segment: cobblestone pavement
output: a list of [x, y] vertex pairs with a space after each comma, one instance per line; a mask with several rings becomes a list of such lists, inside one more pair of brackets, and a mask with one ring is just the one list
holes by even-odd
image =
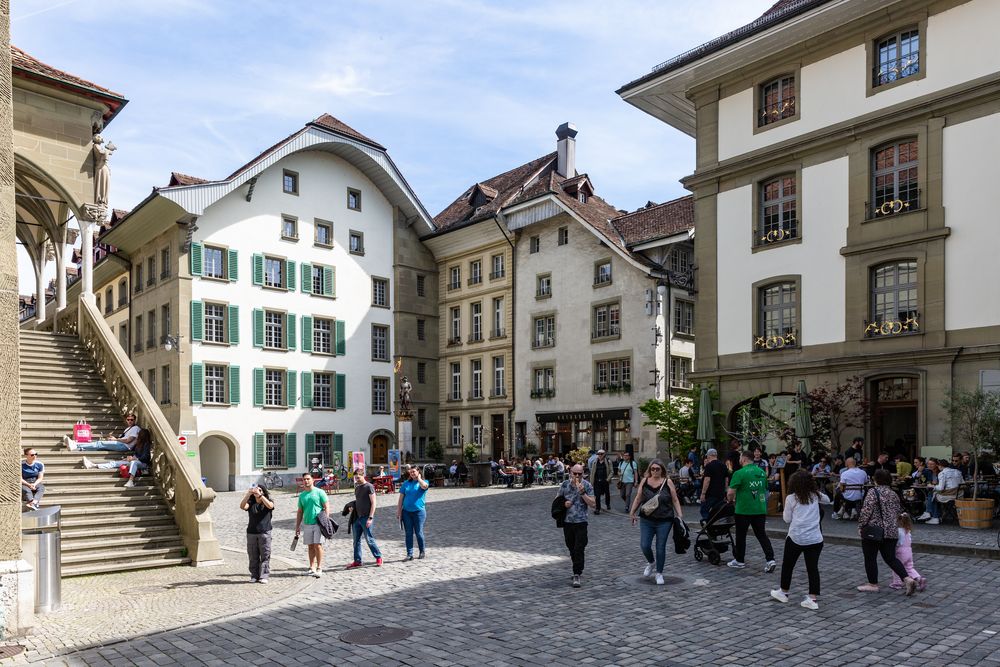
[[[787, 606], [769, 600], [767, 591], [777, 585], [778, 573], [765, 574], [759, 548], [751, 539], [745, 571], [735, 571], [667, 552], [667, 586], [657, 587], [637, 577], [645, 563], [638, 550], [638, 532], [620, 511], [592, 518], [583, 589], [570, 588], [570, 567], [561, 535], [547, 514], [555, 489], [432, 489], [428, 504], [428, 559], [407, 563], [392, 506], [379, 508], [375, 529], [386, 558], [385, 567], [343, 571], [350, 557], [350, 541], [340, 533], [327, 548], [328, 571], [323, 579], [295, 578], [309, 583], [304, 590], [261, 608], [245, 597], [264, 587], [225, 585], [214, 593], [236, 615], [109, 645], [91, 647], [53, 660], [29, 654], [28, 659], [47, 664], [88, 665], [309, 665], [374, 663], [380, 665], [791, 665], [1000, 665], [1000, 561], [918, 553], [915, 566], [931, 581], [927, 591], [910, 598], [887, 588], [889, 573], [881, 567], [883, 593], [862, 595], [853, 588], [864, 579], [861, 553], [856, 546], [826, 545], [821, 560], [824, 590], [817, 613], [798, 607], [806, 577], [800, 562]], [[240, 494], [221, 494], [212, 510], [221, 542], [242, 548], [244, 518], [236, 506]], [[304, 570], [304, 551], [288, 552], [294, 520], [294, 495], [278, 494], [274, 541], [276, 556], [295, 558]], [[407, 640], [370, 647], [345, 643], [338, 636], [351, 629], [375, 625], [398, 626], [414, 632]], [[201, 605], [201, 587], [190, 587], [188, 605]], [[272, 577], [292, 572], [279, 562]], [[175, 570], [190, 578], [194, 570], [183, 568]]]

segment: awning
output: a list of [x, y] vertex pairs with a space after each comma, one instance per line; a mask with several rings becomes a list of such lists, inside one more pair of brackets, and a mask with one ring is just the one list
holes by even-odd
[[600, 420], [625, 419], [630, 419], [631, 408], [623, 408], [619, 409], [565, 412], [545, 413], [536, 413], [536, 421], [540, 423], [555, 422], [594, 421]]

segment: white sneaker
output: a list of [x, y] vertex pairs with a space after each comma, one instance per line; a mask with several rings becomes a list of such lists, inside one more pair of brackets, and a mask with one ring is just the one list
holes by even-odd
[[71, 451], [77, 451], [78, 448], [76, 443], [74, 441], [68, 440], [67, 441], [67, 448]]
[[838, 520], [841, 518], [839, 512], [834, 512], [831, 516], [833, 520]]
[[770, 591], [770, 597], [779, 602], [784, 603], [788, 603], [788, 598], [786, 594], [780, 589], [774, 589]]
[[324, 575], [321, 569], [317, 569], [313, 571], [312, 576], [315, 578], [320, 578]]
[[765, 563], [764, 572], [766, 573], [770, 573], [774, 571], [776, 567], [776, 560], [770, 560]]
[[818, 610], [819, 608], [817, 602], [807, 595], [800, 604], [801, 607], [812, 610]]
[[939, 525], [940, 523], [940, 519], [938, 518], [931, 518], [925, 523], [928, 525]]
[[303, 572], [303, 576], [313, 576], [315, 575], [315, 571], [313, 568], [309, 568], [307, 571]]
[[655, 584], [658, 585], [664, 585], [665, 581], [663, 575], [660, 573], [656, 573], [655, 578]]
[[136, 485], [135, 484], [133, 479], [129, 479], [124, 485], [125, 488], [132, 488]]
[[727, 563], [728, 567], [736, 569], [743, 569], [746, 567], [745, 563], [740, 562], [734, 559]]
[[82, 462], [84, 469], [93, 469], [97, 468], [97, 465], [86, 457], [83, 457]]
[[76, 448], [72, 446], [73, 442], [69, 436], [62, 436], [62, 446], [71, 449]]
[[654, 563], [649, 563], [644, 569], [643, 573], [643, 577], [647, 578], [653, 575], [654, 569]]
[[925, 511], [924, 513], [914, 519], [917, 521], [925, 521], [931, 518], [931, 514], [930, 513]]

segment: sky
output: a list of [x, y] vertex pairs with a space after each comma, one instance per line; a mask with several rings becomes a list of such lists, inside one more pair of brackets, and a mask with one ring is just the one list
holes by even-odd
[[[622, 101], [613, 91], [667, 59], [753, 20], [773, 4], [773, 0], [419, 0], [100, 0], [12, 0], [12, 42], [41, 61], [123, 94], [130, 102], [103, 132], [118, 148], [111, 159], [111, 205], [129, 210], [176, 171], [205, 178], [222, 178], [267, 147], [327, 112], [384, 145], [426, 208], [434, 216], [471, 185], [556, 149], [554, 129], [567, 120], [577, 126], [577, 169], [590, 175], [598, 194], [618, 208], [631, 210], [686, 194], [677, 181], [694, 170], [694, 140]], [[20, 293], [30, 293], [35, 280], [25, 253], [19, 247]]]

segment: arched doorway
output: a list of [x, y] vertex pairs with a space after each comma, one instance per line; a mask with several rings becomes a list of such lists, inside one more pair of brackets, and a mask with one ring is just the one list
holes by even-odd
[[896, 376], [873, 379], [870, 384], [871, 410], [872, 457], [883, 452], [888, 453], [891, 457], [901, 453], [909, 460], [919, 453], [918, 430], [919, 378], [910, 376]]
[[199, 446], [199, 458], [201, 465], [201, 476], [205, 478], [205, 484], [218, 492], [235, 490], [236, 454], [236, 448], [226, 436], [211, 434], [202, 437]]
[[394, 436], [389, 430], [381, 429], [372, 433], [369, 438], [371, 457], [369, 463], [374, 464], [388, 464], [388, 450], [394, 447]]

